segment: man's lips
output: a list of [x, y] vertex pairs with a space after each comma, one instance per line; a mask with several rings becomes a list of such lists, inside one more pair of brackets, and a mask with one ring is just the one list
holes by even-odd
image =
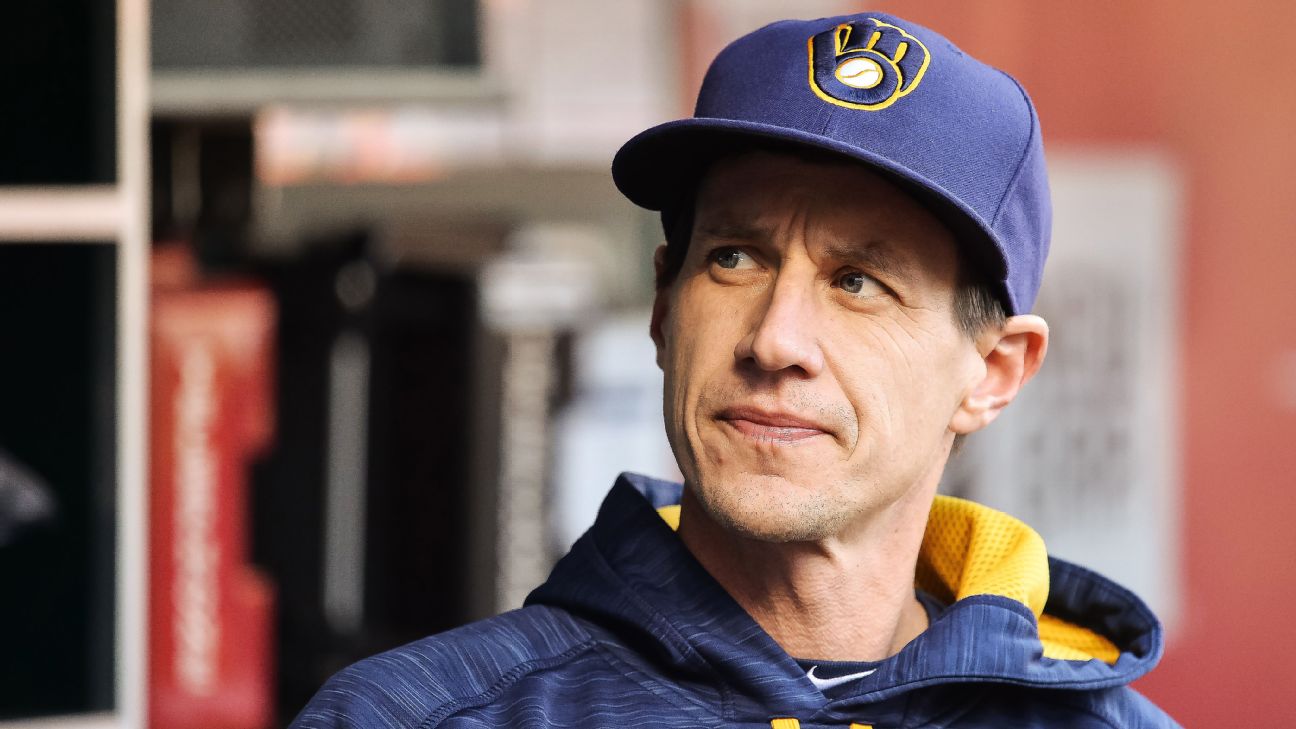
[[828, 429], [819, 423], [790, 413], [770, 411], [747, 407], [726, 408], [718, 414], [718, 419], [726, 423], [744, 435], [758, 440], [788, 443], [792, 443], [823, 435], [828, 435]]

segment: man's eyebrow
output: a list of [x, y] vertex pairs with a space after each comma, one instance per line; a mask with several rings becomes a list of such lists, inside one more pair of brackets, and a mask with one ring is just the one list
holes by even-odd
[[871, 240], [861, 243], [839, 240], [826, 243], [824, 250], [831, 258], [845, 262], [856, 263], [870, 270], [908, 282], [912, 282], [916, 278], [913, 263], [910, 259], [896, 251], [893, 246], [881, 240]]
[[773, 231], [767, 228], [759, 227], [747, 222], [726, 217], [716, 217], [718, 218], [700, 220], [698, 224], [698, 233], [709, 237], [726, 240], [745, 241], [768, 244], [773, 241]]
[[[884, 240], [874, 239], [860, 242], [838, 239], [825, 244], [824, 251], [832, 259], [861, 266], [870, 271], [876, 272], [906, 282], [913, 282], [917, 276], [912, 262]], [[742, 241], [771, 245], [774, 239], [774, 230], [723, 215], [699, 221], [697, 232], [701, 235], [719, 240]]]

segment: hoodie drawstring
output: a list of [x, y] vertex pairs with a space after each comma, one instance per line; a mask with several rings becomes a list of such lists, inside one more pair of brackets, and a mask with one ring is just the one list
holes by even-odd
[[[770, 729], [801, 729], [801, 721], [796, 719], [770, 719]], [[850, 729], [874, 729], [874, 725], [870, 724], [862, 724], [857, 721], [853, 721], [850, 725]]]

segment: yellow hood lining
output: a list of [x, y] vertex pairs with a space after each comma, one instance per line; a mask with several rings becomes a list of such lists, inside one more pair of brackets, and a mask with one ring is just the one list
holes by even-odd
[[[1039, 534], [1020, 521], [1000, 511], [965, 500], [938, 494], [933, 503], [915, 573], [915, 585], [947, 604], [975, 595], [996, 595], [1018, 601], [1028, 607], [1037, 618], [1043, 656], [1054, 659], [1083, 661], [1097, 659], [1114, 665], [1120, 650], [1103, 635], [1043, 612], [1049, 591], [1049, 569], [1045, 545]], [[679, 529], [680, 505], [670, 505], [657, 509], [658, 513], [672, 529]]]

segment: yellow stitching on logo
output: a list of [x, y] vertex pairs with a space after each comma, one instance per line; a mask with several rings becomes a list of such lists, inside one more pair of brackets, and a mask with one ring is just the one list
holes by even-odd
[[[872, 111], [885, 109], [917, 88], [928, 68], [931, 57], [929, 51], [921, 41], [900, 27], [872, 18], [868, 18], [878, 29], [870, 37], [869, 43], [863, 50], [872, 50], [874, 45], [882, 36], [881, 28], [890, 28], [899, 32], [908, 42], [902, 41], [897, 47], [895, 58], [889, 58], [878, 52], [873, 52], [887, 61], [897, 75], [898, 83], [895, 91], [888, 98], [873, 104], [860, 104], [842, 100], [830, 95], [818, 86], [815, 77], [814, 36], [807, 40], [808, 62], [808, 82], [813, 92], [822, 100], [842, 107]], [[918, 46], [923, 54], [923, 61], [914, 76], [906, 82], [898, 65], [910, 49], [910, 42]], [[834, 30], [834, 57], [840, 56], [853, 31], [849, 24], [840, 24]], [[872, 88], [876, 83], [869, 86], [858, 86], [855, 88]], [[842, 78], [835, 72], [840, 82]]]
[[835, 30], [835, 50], [834, 52], [835, 56], [841, 55], [846, 44], [848, 42], [853, 29], [849, 24], [839, 24]]
[[[884, 23], [875, 19], [869, 19], [881, 27], [889, 27], [898, 31], [906, 38], [919, 46], [923, 53], [923, 61], [919, 69], [907, 86], [902, 83], [895, 98], [899, 98], [908, 95], [920, 82], [930, 64], [931, 56], [929, 51], [923, 43], [903, 29], [891, 24]], [[894, 62], [898, 64], [903, 55], [898, 52]]]

